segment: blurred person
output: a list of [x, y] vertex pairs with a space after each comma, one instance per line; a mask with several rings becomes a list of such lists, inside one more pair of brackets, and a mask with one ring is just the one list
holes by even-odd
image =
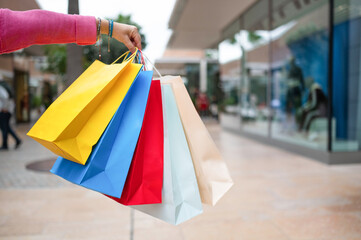
[[204, 93], [199, 93], [197, 97], [196, 102], [197, 108], [199, 111], [200, 116], [206, 116], [208, 112], [209, 106], [209, 101], [207, 95]]
[[286, 116], [286, 121], [283, 130], [292, 135], [297, 128], [297, 124], [296, 115], [302, 105], [302, 98], [305, 87], [303, 73], [301, 68], [296, 64], [296, 60], [292, 57], [289, 63], [290, 68], [287, 75], [286, 88], [287, 88], [286, 93], [286, 104], [285, 108]]
[[297, 114], [299, 115], [300, 121], [299, 130], [308, 133], [312, 122], [318, 118], [327, 118], [327, 98], [320, 85], [310, 78], [306, 81], [309, 92], [308, 96], [307, 101], [299, 110]]
[[12, 98], [12, 94], [4, 87], [0, 84], [0, 128], [2, 132], [2, 146], [0, 150], [8, 150], [8, 136], [9, 134], [15, 139], [16, 143], [15, 148], [18, 148], [21, 144], [22, 142], [20, 138], [16, 135], [15, 131], [11, 128], [10, 121], [14, 107], [14, 102]]
[[296, 111], [301, 107], [302, 103], [302, 95], [305, 88], [305, 86], [303, 74], [301, 69], [296, 63], [295, 59], [291, 57], [290, 64], [290, 68], [288, 72], [287, 81], [286, 105], [286, 111], [287, 113], [291, 113], [294, 111]]
[[76, 43], [80, 45], [90, 45], [95, 43], [101, 34], [105, 34], [112, 33], [112, 37], [121, 42], [131, 51], [134, 52], [136, 48], [141, 49], [141, 38], [135, 26], [114, 22], [112, 29], [108, 20], [97, 18], [90, 16], [72, 15], [64, 14], [43, 10], [15, 11], [7, 9], [0, 9], [0, 54], [8, 53], [36, 44], [49, 44]]

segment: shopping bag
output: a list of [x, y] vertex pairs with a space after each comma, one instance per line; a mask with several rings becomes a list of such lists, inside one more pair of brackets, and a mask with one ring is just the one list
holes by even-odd
[[202, 213], [202, 206], [195, 174], [191, 157], [183, 130], [182, 124], [178, 112], [176, 103], [172, 92], [171, 85], [162, 85], [163, 109], [164, 133], [164, 174], [163, 183], [162, 204], [139, 205], [131, 207], [167, 222], [176, 225]]
[[215, 144], [201, 119], [198, 114], [190, 98], [181, 78], [179, 77], [166, 76], [160, 79], [163, 82], [171, 84], [176, 101], [179, 113], [192, 157], [198, 183], [200, 193], [203, 203], [213, 205], [230, 189], [233, 183], [226, 165], [219, 152]]
[[86, 164], [82, 165], [69, 161], [61, 157], [58, 158], [51, 170], [51, 172], [69, 181], [87, 188], [112, 196], [120, 198], [134, 152], [142, 125], [145, 110], [153, 72], [151, 71], [141, 71], [135, 80], [122, 103], [115, 114], [99, 141], [94, 148]]
[[124, 98], [128, 90], [141, 69], [142, 65], [132, 63], [136, 53], [134, 53], [128, 60], [120, 64], [115, 64], [107, 65], [97, 60], [91, 64], [71, 86], [60, 96], [56, 100], [44, 113], [27, 134], [57, 155], [67, 159], [84, 165], [92, 150], [92, 148], [97, 142]]
[[146, 110], [144, 116], [142, 128], [139, 137], [138, 141], [122, 194], [120, 198], [110, 197], [114, 200], [125, 205], [153, 204], [162, 202], [163, 168], [163, 123], [162, 100], [160, 81], [152, 81], [150, 89]]

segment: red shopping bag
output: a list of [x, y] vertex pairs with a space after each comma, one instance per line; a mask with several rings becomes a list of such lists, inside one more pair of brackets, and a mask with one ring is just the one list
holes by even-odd
[[118, 202], [125, 205], [157, 204], [162, 202], [163, 168], [163, 143], [164, 139], [163, 130], [163, 123], [162, 100], [160, 81], [158, 80], [153, 80], [151, 85], [147, 104], [142, 126], [137, 145], [121, 197], [122, 198], [109, 197]]

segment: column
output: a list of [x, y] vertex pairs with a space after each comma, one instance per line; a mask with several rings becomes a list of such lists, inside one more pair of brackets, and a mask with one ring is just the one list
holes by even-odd
[[206, 93], [207, 89], [207, 60], [205, 59], [201, 59], [200, 62], [200, 92]]

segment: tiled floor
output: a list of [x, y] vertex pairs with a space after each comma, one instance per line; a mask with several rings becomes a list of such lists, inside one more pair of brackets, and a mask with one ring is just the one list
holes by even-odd
[[361, 165], [350, 165], [328, 166], [315, 161], [246, 139], [228, 132], [221, 131], [218, 125], [210, 124], [208, 126], [228, 165], [235, 183], [231, 190], [219, 202], [215, 207], [204, 206], [204, 214], [178, 226], [169, 225], [137, 211], [132, 211], [97, 193], [72, 185], [57, 177], [49, 174], [31, 172], [25, 169], [25, 163], [55, 157], [42, 147], [28, 138], [20, 150], [0, 154], [0, 239], [123, 239], [146, 240], [150, 239], [195, 240], [229, 239], [240, 240], [361, 240]]

